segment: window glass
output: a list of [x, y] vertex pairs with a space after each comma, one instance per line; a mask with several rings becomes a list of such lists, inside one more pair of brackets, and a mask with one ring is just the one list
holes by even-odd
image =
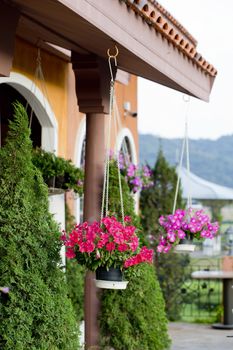
[[42, 129], [40, 124], [37, 118], [32, 109], [25, 98], [15, 89], [11, 86], [7, 84], [3, 83], [4, 84], [0, 84], [0, 146], [4, 145], [8, 130], [9, 120], [11, 120], [13, 115], [14, 108], [13, 107], [13, 103], [17, 101], [21, 103], [26, 109], [29, 117], [29, 121], [31, 125], [31, 136], [33, 147], [41, 147], [41, 137]]

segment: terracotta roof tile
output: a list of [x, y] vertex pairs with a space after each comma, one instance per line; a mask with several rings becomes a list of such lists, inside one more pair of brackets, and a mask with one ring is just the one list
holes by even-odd
[[216, 76], [217, 70], [209, 63], [196, 51], [197, 41], [171, 14], [155, 0], [122, 0], [137, 14], [139, 15], [146, 21], [148, 25], [153, 26], [155, 30], [160, 32], [164, 36], [178, 48], [183, 54], [191, 59], [193, 63], [194, 63], [204, 71], [212, 76]]

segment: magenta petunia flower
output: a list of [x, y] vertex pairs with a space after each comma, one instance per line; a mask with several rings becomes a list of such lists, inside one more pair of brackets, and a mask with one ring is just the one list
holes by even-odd
[[115, 250], [115, 246], [116, 247], [114, 243], [112, 242], [110, 242], [106, 244], [106, 250], [111, 252], [111, 251]]
[[10, 292], [10, 288], [8, 287], [0, 287], [0, 291], [5, 294], [8, 294]]
[[71, 248], [67, 248], [66, 252], [66, 256], [68, 259], [72, 259], [75, 258], [76, 255], [75, 254], [74, 250]]
[[146, 248], [139, 250], [139, 239], [138, 239], [135, 226], [129, 224], [131, 223], [131, 217], [125, 217], [124, 222], [120, 222], [114, 217], [105, 217], [99, 222], [88, 223], [86, 222], [75, 226], [73, 230], [68, 234], [63, 233], [61, 238], [66, 248], [66, 257], [69, 259], [76, 259], [78, 263], [86, 266], [90, 270], [95, 271], [98, 266], [105, 266], [109, 267], [113, 265], [121, 268], [125, 267], [129, 267], [139, 263], [152, 261], [152, 249], [151, 251]]
[[207, 238], [212, 239], [216, 235], [219, 228], [219, 224], [217, 222], [211, 223], [208, 215], [204, 214], [203, 210], [196, 211], [191, 208], [187, 209], [189, 210], [177, 209], [174, 214], [164, 215], [159, 218], [159, 223], [161, 227], [162, 234], [160, 238], [158, 248], [157, 246], [157, 251], [161, 253], [167, 253], [172, 247], [174, 245], [178, 244], [180, 240], [188, 237], [192, 234], [193, 237], [199, 239], [203, 238]]

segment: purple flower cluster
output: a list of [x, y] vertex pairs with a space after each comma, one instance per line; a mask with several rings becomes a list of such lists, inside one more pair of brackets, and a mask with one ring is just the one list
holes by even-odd
[[8, 294], [10, 292], [10, 288], [8, 287], [0, 287], [0, 292], [5, 293], [3, 294]]
[[159, 217], [159, 223], [161, 227], [162, 232], [157, 250], [159, 252], [167, 253], [172, 247], [174, 245], [178, 244], [180, 240], [192, 237], [198, 239], [207, 238], [212, 239], [216, 235], [219, 228], [218, 222], [211, 223], [208, 215], [202, 210], [195, 211], [192, 207], [187, 210], [177, 209], [174, 214]]
[[152, 176], [152, 172], [150, 168], [148, 166], [144, 166], [140, 167], [125, 159], [124, 155], [123, 154], [119, 154], [119, 161], [121, 172], [125, 177], [127, 181], [131, 191], [134, 193], [136, 193], [139, 191], [150, 187], [153, 186]]

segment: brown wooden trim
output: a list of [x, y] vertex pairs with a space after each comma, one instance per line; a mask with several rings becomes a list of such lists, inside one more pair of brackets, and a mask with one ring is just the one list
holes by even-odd
[[[38, 1], [18, 0], [11, 1], [20, 8], [24, 16], [30, 17], [31, 23], [22, 23], [25, 27], [21, 29], [21, 21], [19, 31], [23, 35], [33, 32], [34, 39], [40, 39], [80, 53], [80, 48], [106, 59], [107, 48], [113, 48], [116, 43], [119, 49], [118, 62], [118, 67], [123, 70], [185, 93], [189, 94], [207, 101], [215, 78], [206, 71], [208, 65], [205, 69], [195, 57], [195, 49], [192, 53], [192, 57], [188, 57], [184, 47], [182, 50], [172, 43], [161, 33], [156, 31], [148, 24], [146, 20], [128, 8], [123, 1], [111, 1], [111, 6], [104, 0], [47, 0], [43, 7]], [[35, 24], [32, 31], [31, 25], [33, 20]]]
[[0, 2], [0, 21], [1, 25], [0, 36], [0, 76], [9, 76], [12, 66], [14, 51], [15, 35], [18, 22], [20, 16], [20, 12], [15, 8], [9, 6], [2, 2]]
[[[82, 55], [72, 52], [71, 58], [73, 70], [74, 70], [76, 83], [76, 93], [80, 112], [87, 113], [98, 113], [109, 114], [109, 103], [110, 81], [111, 77], [108, 62], [108, 60], [105, 60], [95, 55]], [[116, 68], [114, 73], [116, 75]]]

